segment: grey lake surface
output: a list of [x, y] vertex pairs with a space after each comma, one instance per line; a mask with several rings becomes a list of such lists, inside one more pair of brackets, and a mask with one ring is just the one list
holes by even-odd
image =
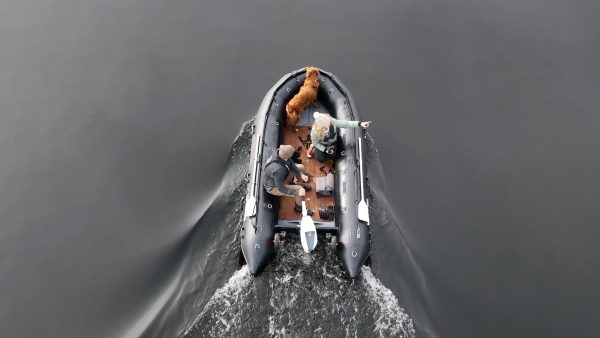
[[[2, 0], [0, 10], [0, 337], [19, 337], [599, 337], [597, 310], [600, 297], [600, 102], [600, 2], [546, 0], [502, 1], [454, 0], [361, 1], [39, 0]], [[311, 64], [333, 73], [352, 91], [364, 118], [373, 121], [368, 138], [370, 180], [373, 186], [372, 263], [356, 280], [348, 280], [336, 259], [320, 246], [312, 256], [304, 255], [294, 235], [261, 275], [253, 278], [238, 262], [238, 237], [254, 114], [267, 90], [284, 74]]]

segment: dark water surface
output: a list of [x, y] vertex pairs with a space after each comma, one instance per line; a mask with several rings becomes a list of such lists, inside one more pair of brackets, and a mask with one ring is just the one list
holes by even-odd
[[[592, 1], [527, 0], [523, 1], [302, 1], [177, 1], [4, 0], [0, 18], [0, 337], [232, 336], [240, 335], [305, 336], [305, 326], [312, 326], [308, 336], [414, 336], [451, 337], [599, 337], [597, 314], [600, 223], [600, 62], [600, 2]], [[252, 280], [237, 263], [237, 233], [245, 176], [249, 124], [266, 91], [286, 72], [311, 64], [335, 73], [353, 93], [364, 117], [373, 120], [370, 165], [374, 187], [373, 263], [356, 282], [349, 281], [324, 248], [307, 261], [292, 239], [264, 274]], [[313, 309], [329, 314], [321, 318]]]

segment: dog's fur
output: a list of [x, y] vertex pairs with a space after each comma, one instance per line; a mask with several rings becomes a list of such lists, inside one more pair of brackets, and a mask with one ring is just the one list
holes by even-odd
[[318, 106], [317, 97], [317, 93], [319, 86], [319, 81], [318, 77], [319, 73], [318, 68], [309, 66], [306, 69], [306, 78], [298, 93], [290, 100], [286, 106], [287, 118], [287, 126], [294, 128], [299, 120], [302, 113], [311, 102], [316, 106]]

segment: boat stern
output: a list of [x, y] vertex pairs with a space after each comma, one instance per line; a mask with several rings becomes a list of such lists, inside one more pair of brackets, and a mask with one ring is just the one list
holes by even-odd
[[356, 278], [360, 273], [361, 268], [365, 263], [369, 255], [369, 250], [361, 249], [362, 246], [358, 246], [353, 244], [347, 245], [342, 244], [338, 244], [338, 256], [346, 270], [350, 278]]
[[360, 221], [356, 227], [342, 229], [337, 247], [337, 251], [338, 257], [342, 263], [351, 278], [356, 278], [360, 273], [361, 268], [367, 260], [370, 254], [370, 232], [367, 224]]
[[272, 227], [268, 227], [254, 224], [254, 218], [249, 218], [244, 221], [244, 224], [241, 230], [241, 249], [250, 273], [254, 275], [258, 274], [266, 264], [273, 252], [273, 235], [274, 235]]

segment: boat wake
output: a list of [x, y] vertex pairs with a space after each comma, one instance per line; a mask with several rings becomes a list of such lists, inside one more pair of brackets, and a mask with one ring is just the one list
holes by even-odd
[[288, 238], [286, 245], [264, 272], [258, 276], [251, 276], [245, 266], [235, 272], [226, 284], [216, 291], [192, 325], [185, 333], [185, 337], [224, 336], [267, 336], [284, 337], [288, 336], [309, 337], [339, 336], [350, 337], [378, 336], [383, 337], [415, 337], [415, 332], [412, 321], [399, 305], [396, 297], [372, 273], [369, 267], [363, 267], [360, 278], [356, 280], [348, 279], [343, 268], [337, 261], [336, 256], [321, 244], [316, 251], [309, 254], [304, 253], [296, 238]]
[[213, 336], [222, 336], [225, 334], [230, 334], [234, 328], [238, 328], [243, 326], [242, 319], [240, 316], [232, 316], [232, 314], [237, 314], [245, 302], [249, 287], [252, 281], [252, 276], [248, 271], [247, 267], [245, 266], [234, 273], [234, 274], [224, 286], [218, 289], [209, 301], [194, 323], [191, 330], [186, 331], [184, 335], [189, 337], [193, 333], [198, 333], [193, 329], [199, 327], [199, 323], [207, 319], [211, 321], [210, 325], [201, 330], [204, 336], [208, 335]]

